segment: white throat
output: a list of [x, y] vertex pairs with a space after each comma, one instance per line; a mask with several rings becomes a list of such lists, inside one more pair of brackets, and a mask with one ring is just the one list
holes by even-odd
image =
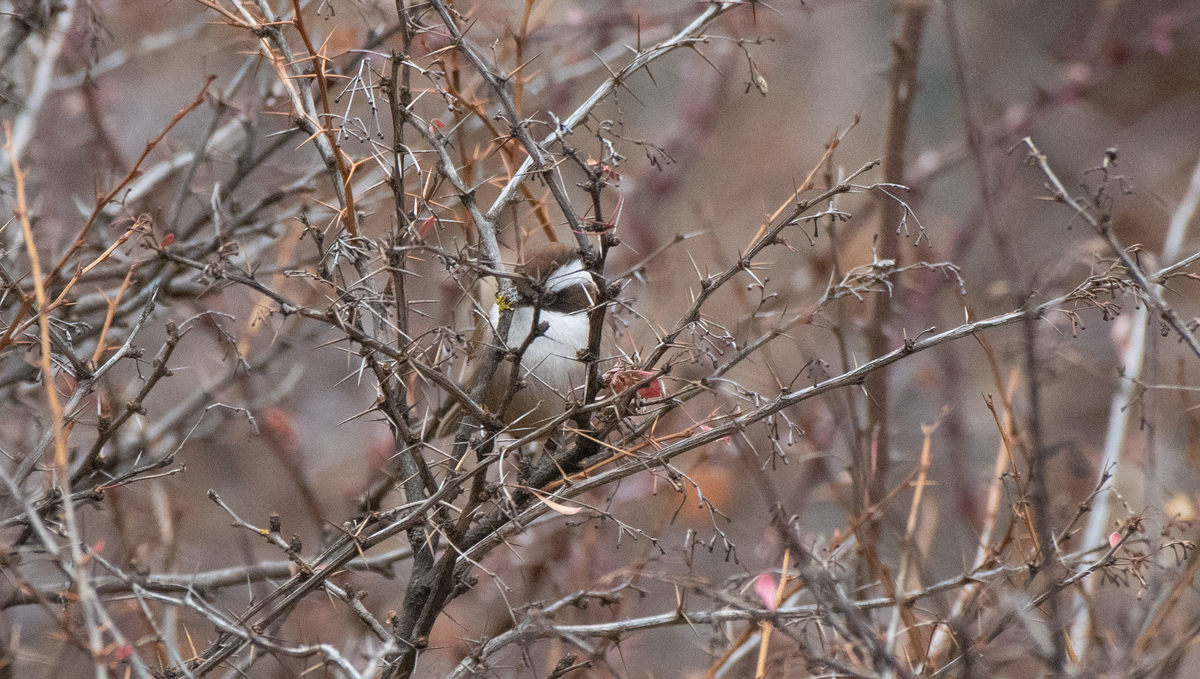
[[[546, 322], [549, 326], [545, 333], [534, 340], [522, 355], [520, 375], [526, 386], [514, 396], [512, 418], [520, 418], [523, 425], [530, 425], [563, 412], [564, 402], [572, 397], [579, 398], [586, 379], [586, 364], [578, 360], [578, 352], [588, 346], [589, 322], [587, 312], [564, 313], [542, 309], [537, 316], [539, 323]], [[534, 326], [535, 308], [526, 306], [519, 306], [514, 309], [507, 340], [508, 348], [515, 350], [522, 346]], [[573, 273], [568, 265], [561, 278], [553, 275], [547, 285], [551, 289], [561, 289], [580, 282], [579, 278], [564, 284], [572, 276], [584, 276], [589, 283], [591, 278], [581, 266]], [[499, 308], [493, 305], [489, 316], [494, 329], [499, 323]], [[506, 380], [511, 363], [505, 361], [498, 372]]]

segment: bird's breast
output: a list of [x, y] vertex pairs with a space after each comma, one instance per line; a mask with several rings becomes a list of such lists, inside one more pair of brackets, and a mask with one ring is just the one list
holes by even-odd
[[[525, 349], [521, 359], [520, 377], [525, 383], [505, 409], [505, 421], [512, 422], [520, 417], [522, 424], [531, 424], [558, 415], [563, 411], [565, 401], [573, 396], [578, 397], [586, 379], [585, 364], [578, 360], [578, 352], [588, 346], [589, 322], [586, 312], [566, 313], [544, 310], [537, 314], [532, 307], [520, 306], [515, 308], [507, 339], [508, 348], [516, 351], [523, 345], [534, 327], [534, 318], [549, 325], [546, 332], [535, 340]], [[494, 377], [501, 392], [506, 391], [511, 374], [511, 361], [504, 361]], [[491, 317], [494, 328], [499, 322], [499, 309], [493, 306]]]

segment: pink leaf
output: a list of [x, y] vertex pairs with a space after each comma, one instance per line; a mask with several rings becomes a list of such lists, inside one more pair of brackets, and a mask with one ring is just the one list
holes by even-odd
[[643, 398], [656, 398], [662, 396], [662, 391], [661, 382], [658, 380], [654, 380], [644, 387], [638, 389], [638, 395]]
[[1114, 532], [1109, 535], [1108, 540], [1111, 548], [1116, 548], [1121, 542], [1122, 537], [1120, 532]]
[[777, 584], [772, 576], [765, 572], [756, 577], [755, 590], [767, 609], [773, 611], [777, 608], [775, 599], [777, 587]]
[[421, 240], [424, 240], [429, 231], [436, 221], [435, 216], [431, 215], [423, 221], [418, 229], [418, 235]]
[[[643, 381], [653, 376], [655, 372], [642, 370], [628, 370], [614, 369], [605, 374], [609, 381], [609, 387], [613, 394], [618, 394]], [[644, 398], [655, 398], [662, 395], [662, 386], [660, 380], [653, 380], [648, 384], [638, 389], [638, 395]]]

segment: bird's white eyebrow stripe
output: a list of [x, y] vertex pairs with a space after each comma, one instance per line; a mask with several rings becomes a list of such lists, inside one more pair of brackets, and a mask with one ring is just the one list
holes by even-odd
[[581, 260], [575, 258], [553, 273], [546, 281], [546, 288], [552, 291], [560, 291], [578, 285], [586, 286], [594, 284], [592, 277], [585, 269]]

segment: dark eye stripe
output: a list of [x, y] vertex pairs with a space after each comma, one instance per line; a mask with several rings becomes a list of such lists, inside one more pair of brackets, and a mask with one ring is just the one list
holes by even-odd
[[571, 313], [586, 310], [594, 304], [597, 292], [594, 286], [580, 284], [554, 292], [552, 301], [543, 308], [547, 310], [562, 313]]

